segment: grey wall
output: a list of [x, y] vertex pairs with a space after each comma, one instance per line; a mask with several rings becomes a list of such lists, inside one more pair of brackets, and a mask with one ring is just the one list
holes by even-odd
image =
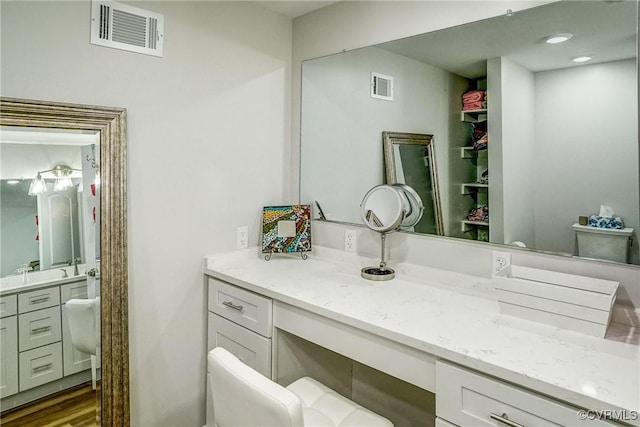
[[[460, 107], [451, 105], [453, 99], [458, 105], [460, 91], [454, 92], [451, 86], [463, 79], [438, 68], [375, 47], [371, 47], [342, 54], [325, 57], [304, 63], [302, 96], [303, 110], [303, 123], [301, 168], [303, 177], [315, 177], [301, 181], [301, 202], [310, 203], [318, 199], [327, 218], [361, 223], [359, 205], [366, 192], [374, 186], [385, 182], [382, 131], [389, 131], [434, 134], [434, 144], [439, 175], [443, 183], [448, 183], [450, 146], [449, 125], [451, 109]], [[369, 80], [371, 71], [394, 77], [394, 100], [390, 101], [371, 98]], [[447, 219], [449, 187], [445, 185], [441, 189], [443, 216]], [[346, 175], [354, 178], [345, 180]]]
[[29, 181], [25, 181], [15, 186], [9, 185], [3, 180], [0, 186], [0, 277], [16, 274], [15, 270], [21, 265], [39, 259], [39, 252], [38, 243], [35, 238], [38, 232], [35, 220], [37, 213], [37, 197], [26, 196], [29, 186]]

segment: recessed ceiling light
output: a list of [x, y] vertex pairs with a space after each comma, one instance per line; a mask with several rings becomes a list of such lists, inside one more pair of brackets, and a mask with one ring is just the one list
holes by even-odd
[[564, 42], [568, 40], [573, 37], [573, 35], [569, 33], [558, 33], [560, 34], [556, 34], [548, 36], [543, 39], [546, 43], [552, 44], [556, 44]]
[[590, 56], [586, 56], [586, 55], [584, 56], [579, 56], [571, 58], [572, 61], [577, 63], [581, 63], [586, 62], [592, 59], [592, 57]]

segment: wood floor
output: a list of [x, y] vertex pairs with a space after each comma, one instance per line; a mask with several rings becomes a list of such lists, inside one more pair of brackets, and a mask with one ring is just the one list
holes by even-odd
[[2, 413], [0, 417], [0, 426], [5, 427], [97, 427], [96, 391], [92, 390], [91, 382], [72, 388], [48, 397], [43, 398], [29, 404]]

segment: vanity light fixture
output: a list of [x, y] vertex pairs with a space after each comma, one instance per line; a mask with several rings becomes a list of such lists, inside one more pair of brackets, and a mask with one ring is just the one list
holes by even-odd
[[32, 196], [36, 196], [44, 193], [48, 191], [46, 184], [40, 172], [39, 171], [36, 177], [31, 183], [28, 191], [28, 195]]
[[592, 58], [593, 57], [588, 55], [585, 55], [581, 56], [573, 57], [570, 59], [574, 62], [579, 63], [583, 63], [591, 60]]
[[70, 176], [73, 171], [81, 171], [78, 169], [74, 169], [66, 165], [63, 164], [54, 166], [52, 169], [38, 172], [36, 178], [31, 183], [29, 188], [28, 195], [35, 196], [42, 194], [48, 191], [45, 181], [42, 174], [49, 173], [53, 174], [56, 179], [53, 188], [54, 191], [62, 191], [73, 186], [73, 183]]
[[11, 180], [7, 180], [7, 184], [11, 185], [15, 185], [21, 182], [19, 181], [21, 180], [13, 179], [9, 179]]
[[545, 43], [552, 44], [556, 44], [564, 42], [572, 38], [574, 34], [568, 33], [560, 33], [548, 36], [543, 39]]

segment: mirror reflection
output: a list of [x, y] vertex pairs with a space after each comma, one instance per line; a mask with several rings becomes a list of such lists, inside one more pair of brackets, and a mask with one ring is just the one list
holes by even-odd
[[414, 198], [423, 201], [424, 209], [420, 211], [421, 217], [412, 224], [411, 230], [417, 232], [442, 235], [443, 230], [434, 146], [432, 135], [391, 132], [383, 132], [383, 140], [386, 182], [390, 184], [404, 184], [407, 190], [416, 194]]
[[[435, 154], [444, 236], [515, 245], [550, 252], [640, 264], [636, 242], [640, 225], [640, 195], [638, 165], [637, 32], [637, 2], [559, 2], [435, 32], [307, 61], [302, 65], [301, 200], [318, 200], [327, 219], [360, 224], [357, 200], [370, 188], [385, 182], [384, 158], [381, 140], [382, 132], [390, 130], [432, 135], [438, 146]], [[603, 204], [621, 219], [623, 228], [634, 230], [621, 245], [610, 245], [610, 239], [600, 244], [610, 246], [617, 256], [611, 258], [586, 250], [574, 226], [582, 216], [599, 218]], [[384, 75], [393, 86], [391, 99], [371, 97], [371, 75]], [[553, 44], [546, 41], [558, 33], [570, 35], [565, 42]]]
[[10, 423], [12, 414], [5, 416], [6, 411], [19, 407], [21, 412], [29, 402], [51, 395], [60, 401], [66, 389], [86, 405], [80, 417], [74, 410], [67, 414], [72, 422], [95, 426], [97, 418], [96, 398], [100, 375], [100, 269], [100, 132], [92, 131], [1, 126], [0, 131], [0, 196], [1, 200], [0, 229], [2, 256], [0, 260], [0, 291], [3, 304], [1, 353], [3, 377], [0, 392], [4, 423]]

